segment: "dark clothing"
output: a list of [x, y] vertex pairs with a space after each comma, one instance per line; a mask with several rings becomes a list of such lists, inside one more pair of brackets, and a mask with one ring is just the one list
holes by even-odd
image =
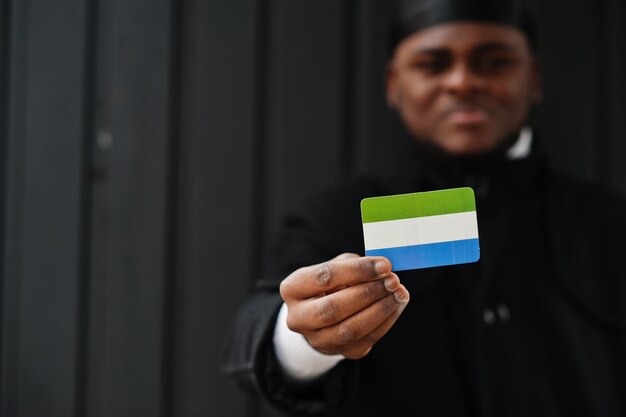
[[[250, 383], [278, 408], [290, 415], [392, 416], [626, 416], [626, 246], [621, 240], [626, 234], [626, 203], [617, 197], [593, 187], [552, 173], [537, 155], [511, 162], [499, 154], [473, 159], [454, 159], [433, 155], [417, 157], [412, 172], [379, 179], [361, 179], [316, 197], [286, 219], [272, 258], [270, 278], [259, 282], [258, 290], [241, 311], [226, 349], [226, 368], [241, 381]], [[354, 361], [345, 360], [318, 381], [304, 386], [284, 378], [273, 352], [272, 336], [278, 309], [282, 303], [276, 291], [281, 280], [299, 267], [319, 263], [345, 252], [364, 253], [359, 204], [362, 198], [471, 185], [476, 194], [481, 254], [479, 263], [397, 273], [412, 297], [401, 318], [364, 359]]]

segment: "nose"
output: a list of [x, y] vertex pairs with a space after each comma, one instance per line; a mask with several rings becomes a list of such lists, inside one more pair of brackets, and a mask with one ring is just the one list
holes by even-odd
[[459, 63], [451, 68], [446, 75], [444, 82], [444, 86], [447, 92], [461, 97], [474, 95], [484, 89], [486, 81], [469, 66], [463, 63]]

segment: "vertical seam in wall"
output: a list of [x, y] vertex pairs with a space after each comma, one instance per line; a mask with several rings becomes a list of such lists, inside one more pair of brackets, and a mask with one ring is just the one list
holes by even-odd
[[597, 34], [597, 49], [598, 81], [597, 126], [598, 130], [597, 141], [595, 148], [595, 175], [597, 180], [603, 185], [609, 185], [610, 179], [610, 159], [608, 154], [610, 141], [609, 135], [611, 131], [609, 125], [611, 119], [610, 112], [610, 108], [608, 104], [609, 86], [607, 79], [610, 74], [610, 69], [609, 65], [611, 64], [610, 49], [608, 34], [608, 26], [607, 1], [601, 1], [596, 4], [599, 9], [598, 13], [596, 26]]
[[93, 210], [92, 204], [93, 198], [93, 152], [95, 129], [95, 83], [97, 67], [98, 0], [88, 0], [85, 6], [85, 38], [83, 55], [84, 59], [83, 95], [83, 115], [81, 160], [80, 199], [81, 205], [80, 214], [79, 237], [80, 247], [78, 271], [78, 295], [77, 312], [78, 316], [77, 343], [75, 402], [75, 417], [87, 416], [87, 396], [89, 380], [88, 358], [89, 350], [90, 306], [91, 278], [90, 274], [92, 239], [91, 229]]
[[355, 163], [355, 140], [356, 106], [355, 102], [356, 98], [356, 84], [358, 81], [355, 75], [356, 64], [358, 57], [358, 49], [355, 43], [355, 34], [356, 10], [357, 4], [355, 0], [344, 0], [342, 4], [342, 21], [343, 27], [341, 31], [342, 39], [343, 58], [340, 63], [343, 67], [342, 81], [343, 85], [340, 107], [342, 108], [341, 132], [340, 136], [341, 140], [339, 154], [340, 163], [339, 176], [345, 177], [354, 173]]
[[[271, 10], [271, 0], [256, 0], [255, 21], [255, 33], [254, 80], [253, 117], [252, 176], [251, 180], [252, 186], [250, 213], [252, 225], [251, 230], [250, 249], [251, 257], [248, 278], [248, 292], [252, 291], [256, 280], [260, 278], [259, 273], [264, 268], [263, 256], [266, 252], [265, 241], [267, 218], [267, 190], [268, 166], [267, 161], [268, 149], [267, 133], [268, 103], [268, 74], [271, 49], [269, 43], [269, 34]], [[247, 396], [246, 415], [252, 417], [259, 415], [259, 401], [257, 397]]]
[[[0, 141], [0, 159], [0, 166], [4, 168], [0, 172], [0, 200], [1, 204], [0, 209], [0, 235], [2, 238], [0, 241], [0, 271], [2, 271], [0, 306], [0, 323], [3, 329], [0, 333], [0, 346], [4, 347], [5, 338], [4, 333], [5, 305], [4, 301], [6, 298], [4, 292], [6, 282], [5, 278], [6, 272], [5, 266], [6, 256], [6, 234], [7, 230], [6, 226], [7, 187], [8, 154], [9, 150], [8, 142], [9, 80], [9, 49], [10, 45], [9, 38], [11, 31], [11, 9], [10, 0], [4, 0], [0, 5]], [[0, 360], [0, 376], [2, 374], [0, 390], [0, 410], [4, 410], [4, 398], [6, 379], [4, 378], [5, 366], [4, 349], [2, 349], [2, 360]]]
[[268, 69], [270, 49], [268, 35], [270, 15], [270, 0], [257, 0], [256, 19], [255, 55], [254, 88], [253, 142], [252, 199], [251, 211], [252, 227], [251, 251], [252, 255], [251, 263], [249, 289], [253, 288], [255, 280], [260, 278], [258, 275], [263, 266], [263, 262], [265, 227], [267, 221], [266, 217], [267, 155], [267, 125], [266, 121], [268, 116]]
[[[28, 49], [13, 48], [17, 38], [17, 30], [28, 31], [28, 14], [20, 15], [17, 10], [18, 6], [10, 0], [6, 0], [6, 10], [2, 11], [7, 23], [5, 27], [6, 33], [6, 103], [5, 136], [6, 144], [5, 197], [3, 246], [4, 260], [3, 269], [2, 342], [1, 375], [2, 381], [0, 403], [0, 414], [4, 416], [16, 416], [19, 392], [18, 368], [19, 364], [19, 328], [20, 314], [19, 303], [22, 254], [21, 250], [23, 221], [25, 154], [25, 135], [26, 127], [23, 119], [18, 119], [18, 115], [25, 119], [25, 113], [28, 87], [25, 83], [20, 86], [19, 83], [26, 74], [28, 67]], [[18, 65], [23, 65], [23, 71], [18, 73], [16, 69]], [[10, 260], [6, 255], [9, 250], [14, 250]], [[20, 96], [16, 94], [21, 86], [24, 91]], [[11, 143], [12, 135], [20, 137]], [[21, 22], [16, 21], [21, 18], [25, 20]], [[11, 215], [11, 224], [7, 222]]]
[[162, 399], [161, 412], [162, 417], [174, 416], [175, 406], [175, 394], [176, 338], [177, 284], [176, 275], [178, 263], [179, 214], [180, 146], [180, 137], [181, 79], [183, 54], [182, 39], [182, 19], [185, 2], [181, 0], [171, 0], [170, 5], [171, 10], [169, 50], [169, 98], [168, 145], [166, 181], [167, 186], [166, 203], [166, 243], [164, 257], [165, 281], [163, 291], [162, 375], [161, 380]]

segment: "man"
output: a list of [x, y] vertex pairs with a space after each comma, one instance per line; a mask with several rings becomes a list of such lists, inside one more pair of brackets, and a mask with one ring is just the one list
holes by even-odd
[[[626, 267], [620, 255], [626, 224], [624, 202], [595, 188], [555, 175], [545, 164], [531, 129], [525, 126], [530, 107], [541, 99], [541, 80], [534, 52], [534, 33], [527, 9], [518, 1], [456, 0], [414, 0], [399, 2], [393, 33], [393, 53], [387, 71], [387, 99], [416, 141], [413, 170], [390, 177], [362, 179], [319, 196], [286, 220], [271, 263], [271, 270], [240, 313], [227, 348], [226, 368], [241, 381], [253, 384], [274, 406], [290, 415], [436, 415], [473, 416], [581, 415], [626, 416]], [[479, 263], [394, 273], [387, 258], [358, 256], [363, 250], [359, 205], [361, 198], [469, 186], [476, 192], [482, 258]]]

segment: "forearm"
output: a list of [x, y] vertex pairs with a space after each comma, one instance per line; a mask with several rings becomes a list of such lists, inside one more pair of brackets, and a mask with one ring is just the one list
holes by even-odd
[[234, 377], [238, 384], [247, 390], [260, 391], [259, 370], [261, 366], [260, 360], [265, 356], [262, 352], [268, 342], [272, 337], [278, 311], [282, 303], [279, 294], [268, 292], [260, 292], [251, 296], [240, 309], [224, 345], [222, 361], [224, 372]]
[[278, 360], [273, 344], [273, 338], [279, 312], [282, 302], [278, 294], [270, 293], [259, 293], [251, 296], [239, 312], [233, 328], [225, 344], [223, 363], [225, 372], [234, 377], [239, 384], [246, 389], [262, 395], [273, 405], [289, 416], [325, 416], [335, 414], [348, 396], [348, 391], [356, 382], [356, 363], [352, 361], [343, 361], [314, 379], [299, 380], [288, 375]]

